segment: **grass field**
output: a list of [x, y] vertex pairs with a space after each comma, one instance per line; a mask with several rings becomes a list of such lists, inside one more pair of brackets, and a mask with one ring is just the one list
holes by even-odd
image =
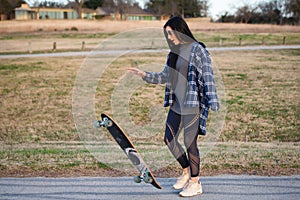
[[[226, 89], [226, 102], [227, 112], [223, 129], [220, 136], [212, 148], [208, 142], [203, 148], [208, 148], [202, 158], [201, 175], [208, 175], [225, 173], [238, 174], [279, 175], [300, 174], [299, 158], [300, 124], [299, 95], [300, 75], [299, 68], [300, 50], [259, 50], [257, 51], [221, 51], [211, 52], [215, 68], [219, 70]], [[122, 171], [122, 166], [113, 168], [97, 155], [90, 153], [88, 145], [77, 132], [72, 113], [72, 97], [74, 84], [80, 67], [86, 61], [86, 57], [39, 57], [37, 58], [22, 58], [0, 59], [0, 118], [1, 122], [0, 131], [0, 176], [78, 176], [83, 175], [114, 176], [134, 174], [134, 171]], [[147, 64], [165, 62], [166, 52], [131, 55], [124, 55], [119, 57], [111, 63], [99, 80], [95, 96], [95, 106], [97, 114], [104, 111], [111, 114], [113, 102], [111, 98], [116, 90], [116, 86], [123, 80], [127, 67], [138, 66], [147, 66]], [[140, 126], [147, 125], [152, 106], [162, 106], [164, 87], [160, 85], [143, 85], [129, 97], [129, 109], [130, 115], [135, 123]], [[167, 151], [163, 144], [163, 122], [161, 122], [162, 128], [148, 140], [138, 140], [137, 135], [131, 135], [143, 154], [153, 148], [162, 148]], [[197, 38], [203, 38], [211, 46], [219, 45], [217, 37], [228, 38], [225, 40], [235, 43], [235, 37], [229, 31], [221, 33], [215, 31], [211, 33], [205, 32], [196, 32]], [[155, 169], [156, 175], [163, 177], [178, 175], [180, 166], [171, 162], [172, 158], [166, 153], [169, 164], [162, 167], [156, 167], [154, 162], [148, 164]], [[59, 38], [66, 44], [64, 49], [73, 50], [78, 48], [68, 44], [70, 38], [80, 43], [85, 34], [92, 33], [77, 33], [64, 40], [61, 34], [46, 36], [42, 34], [36, 34], [35, 39], [43, 41]], [[1, 39], [3, 43], [8, 42], [15, 45], [24, 40], [24, 34], [3, 34]], [[260, 33], [247, 33], [239, 34], [245, 41], [255, 41], [260, 42]], [[100, 156], [104, 154], [108, 157], [113, 157], [118, 149], [112, 146], [106, 152], [104, 147], [97, 149]], [[274, 39], [272, 44], [280, 43], [283, 32], [262, 33], [263, 35], [271, 34]], [[96, 43], [111, 36], [107, 33], [91, 39], [90, 46], [95, 47]], [[298, 44], [299, 36], [291, 31], [289, 35], [295, 38], [292, 43]], [[2, 48], [2, 53], [10, 52]], [[94, 145], [102, 146], [96, 141]]]
[[[103, 40], [115, 34], [137, 29], [153, 28], [161, 30], [166, 21], [122, 21], [74, 20], [33, 20], [31, 21], [0, 21], [0, 39], [1, 43], [0, 50], [0, 54], [9, 53], [20, 53], [29, 52], [36, 53], [52, 51], [54, 41], [57, 46], [57, 51], [73, 50], [74, 51], [82, 50], [82, 42], [85, 42], [85, 50], [92, 50]], [[300, 44], [299, 34], [300, 30], [300, 26], [282, 26], [262, 24], [258, 25], [223, 23], [211, 23], [204, 21], [191, 20], [187, 19], [188, 24], [198, 40], [204, 41], [209, 47], [216, 46], [257, 45], [274, 45], [283, 44], [284, 40], [286, 45], [296, 44]], [[149, 34], [151, 37], [151, 30]]]
[[[0, 48], [0, 54], [31, 53], [41, 53], [54, 52], [53, 48], [54, 42], [56, 46], [55, 52], [68, 51], [82, 51], [80, 50], [89, 51], [95, 49], [103, 41], [115, 35], [117, 33], [82, 33], [67, 32], [63, 33], [55, 33], [49, 36], [43, 33], [30, 35], [26, 34], [17, 34], [13, 35], [7, 34], [0, 35], [0, 40], [2, 44]], [[262, 45], [300, 45], [300, 38], [299, 33], [290, 32], [268, 33], [242, 33], [220, 32], [198, 32], [194, 34], [197, 39], [202, 41], [209, 47], [245, 46]], [[162, 29], [155, 28], [155, 30], [160, 30]]]

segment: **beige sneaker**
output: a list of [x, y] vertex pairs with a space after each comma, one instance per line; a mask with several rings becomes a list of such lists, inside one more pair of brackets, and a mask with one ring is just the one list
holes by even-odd
[[202, 186], [200, 182], [198, 183], [193, 182], [195, 181], [189, 180], [188, 184], [184, 187], [183, 191], [178, 194], [182, 197], [190, 197], [202, 194], [203, 193], [202, 188]]
[[183, 172], [181, 176], [177, 179], [177, 181], [173, 186], [173, 188], [177, 190], [182, 189], [185, 187], [188, 182], [190, 178], [190, 176], [189, 172]]

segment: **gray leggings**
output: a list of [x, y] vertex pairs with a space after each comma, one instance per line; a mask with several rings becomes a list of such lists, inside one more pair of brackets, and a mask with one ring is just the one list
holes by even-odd
[[[191, 177], [195, 177], [199, 176], [200, 166], [200, 156], [199, 151], [197, 145], [197, 140], [200, 129], [199, 128], [199, 114], [181, 115], [177, 113], [170, 109], [167, 119], [164, 140], [165, 143], [182, 168], [190, 167]], [[178, 141], [179, 134], [181, 131], [184, 127], [184, 143], [187, 150], [188, 157], [185, 152], [185, 151], [181, 145]]]

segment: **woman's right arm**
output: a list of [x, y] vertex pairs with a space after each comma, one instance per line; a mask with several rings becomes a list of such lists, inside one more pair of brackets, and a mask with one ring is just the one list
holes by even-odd
[[157, 84], [161, 84], [166, 83], [168, 75], [168, 69], [167, 65], [166, 65], [163, 70], [164, 71], [158, 72], [146, 72], [136, 68], [129, 68], [127, 69], [137, 75], [142, 77], [144, 81], [146, 81], [148, 83]]

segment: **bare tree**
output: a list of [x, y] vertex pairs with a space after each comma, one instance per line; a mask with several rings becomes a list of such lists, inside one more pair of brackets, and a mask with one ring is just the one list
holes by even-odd
[[244, 6], [238, 8], [234, 15], [228, 15], [226, 14], [221, 16], [221, 18], [217, 21], [226, 22], [233, 22], [252, 23], [256, 23], [281, 24], [289, 24], [291, 25], [300, 24], [300, 0], [270, 0], [266, 2], [262, 2], [258, 4], [248, 4], [244, 3]]
[[199, 3], [201, 3], [201, 7], [202, 11], [201, 14], [202, 12], [203, 17], [207, 17], [208, 16], [209, 4], [209, 0], [203, 0]]
[[194, 17], [207, 16], [208, 11], [209, 7], [209, 0], [164, 0], [166, 1], [158, 0], [149, 0], [147, 4], [146, 5], [147, 9], [151, 10], [158, 14], [175, 15], [181, 15], [185, 17]]
[[126, 3], [122, 0], [117, 0], [116, 2], [116, 6], [118, 11], [120, 15], [120, 18], [122, 21], [126, 12]]
[[[21, 0], [0, 0], [0, 15], [2, 16], [2, 15], [6, 17], [3, 19], [12, 19], [16, 16], [15, 15], [14, 9], [21, 6], [22, 3], [25, 3]], [[1, 17], [0, 21], [3, 18]]]
[[39, 7], [39, 5], [44, 1], [42, 0], [26, 0], [24, 1], [32, 7]]
[[251, 18], [255, 13], [255, 12], [257, 9], [257, 7], [255, 7], [251, 8], [251, 6], [246, 4], [245, 5], [239, 8], [238, 9], [236, 14], [237, 16], [237, 18], [239, 18], [241, 23], [245, 23], [247, 24]]
[[295, 19], [295, 21], [296, 19], [299, 26], [300, 22], [300, 0], [290, 0], [289, 7], [289, 9], [288, 9], [292, 15]]
[[125, 16], [127, 13], [129, 8], [133, 6], [135, 2], [134, 0], [115, 0], [116, 9], [120, 15], [121, 20], [125, 20], [126, 17]]
[[75, 4], [75, 8], [78, 15], [78, 19], [81, 19], [82, 17], [82, 9], [85, 2], [85, 0], [73, 0], [75, 1], [71, 0], [68, 0], [69, 3], [74, 2]]

